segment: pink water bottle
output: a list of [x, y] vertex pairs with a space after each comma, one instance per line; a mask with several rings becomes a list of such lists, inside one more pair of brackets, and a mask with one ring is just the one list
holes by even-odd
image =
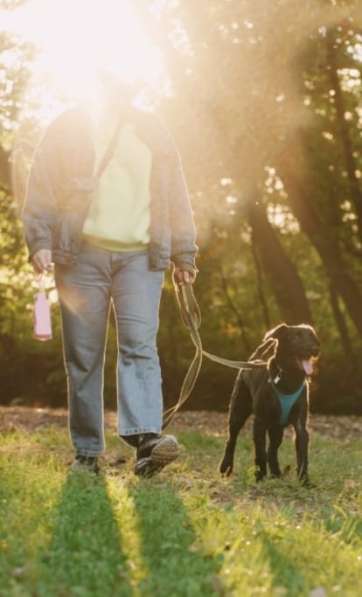
[[44, 276], [41, 276], [39, 283], [39, 289], [35, 297], [34, 312], [34, 338], [40, 341], [46, 341], [52, 339], [51, 315], [50, 306], [45, 289], [45, 281]]

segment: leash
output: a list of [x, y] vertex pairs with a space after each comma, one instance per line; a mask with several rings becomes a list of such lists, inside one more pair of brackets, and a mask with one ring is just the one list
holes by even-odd
[[190, 335], [191, 340], [195, 347], [195, 353], [183, 381], [178, 399], [175, 405], [171, 407], [164, 412], [164, 417], [163, 430], [167, 427], [180, 409], [189, 398], [193, 390], [199, 375], [204, 357], [221, 365], [238, 370], [242, 368], [249, 369], [265, 367], [265, 361], [260, 358], [264, 356], [270, 347], [275, 342], [266, 341], [253, 353], [248, 361], [239, 361], [226, 359], [205, 351], [203, 348], [201, 337], [199, 331], [202, 321], [200, 308], [194, 293], [192, 284], [183, 284], [176, 282], [174, 274], [172, 279], [181, 318]]

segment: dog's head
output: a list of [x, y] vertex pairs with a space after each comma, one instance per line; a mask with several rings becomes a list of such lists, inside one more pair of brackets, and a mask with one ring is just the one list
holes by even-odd
[[297, 369], [303, 371], [306, 376], [311, 376], [313, 373], [314, 365], [320, 353], [320, 343], [316, 333], [312, 326], [306, 324], [290, 325], [283, 323], [268, 332], [264, 337], [264, 341], [273, 339], [277, 341], [275, 357], [277, 363], [280, 368], [286, 370]]

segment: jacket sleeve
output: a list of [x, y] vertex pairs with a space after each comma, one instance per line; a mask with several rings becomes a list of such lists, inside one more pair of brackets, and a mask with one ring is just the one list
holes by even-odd
[[34, 153], [33, 161], [28, 181], [25, 203], [21, 216], [24, 228], [25, 239], [29, 253], [29, 260], [39, 249], [52, 249], [52, 238], [53, 232], [57, 219], [55, 190], [54, 179], [54, 169], [56, 166], [54, 159], [55, 149], [52, 128], [50, 128]]
[[171, 247], [171, 259], [174, 263], [176, 267], [191, 271], [196, 269], [195, 259], [198, 252], [198, 247], [196, 243], [196, 231], [191, 203], [180, 156], [178, 151], [174, 143], [169, 156], [170, 174], [169, 205], [172, 240]]

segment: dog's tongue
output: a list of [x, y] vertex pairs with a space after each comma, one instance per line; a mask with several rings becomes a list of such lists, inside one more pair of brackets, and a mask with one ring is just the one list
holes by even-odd
[[308, 376], [312, 375], [313, 371], [313, 358], [311, 358], [307, 360], [302, 360], [302, 366], [307, 376]]

